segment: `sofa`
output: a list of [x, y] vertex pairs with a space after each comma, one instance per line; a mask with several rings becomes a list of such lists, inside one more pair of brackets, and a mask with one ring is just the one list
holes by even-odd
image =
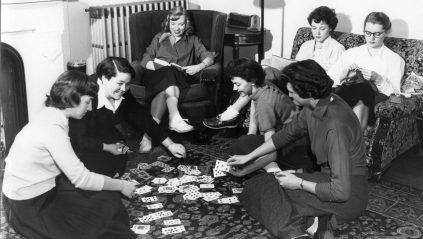
[[[381, 102], [375, 106], [376, 123], [368, 132], [365, 136], [366, 145], [367, 149], [366, 158], [370, 172], [370, 176], [379, 180], [384, 172], [395, 158], [414, 147], [419, 146], [420, 140], [418, 128], [420, 121], [417, 116], [420, 115], [423, 109], [423, 95], [419, 94], [411, 94], [406, 97], [403, 95], [391, 96], [389, 100]], [[423, 76], [423, 40], [407, 39], [401, 38], [387, 37], [385, 40], [385, 45], [392, 50], [400, 55], [405, 61], [405, 73], [402, 84], [404, 86], [409, 76], [413, 74]], [[346, 49], [364, 44], [365, 42], [364, 36], [358, 34], [334, 31], [332, 37], [345, 46]], [[310, 27], [303, 27], [298, 29], [295, 37], [293, 43], [291, 58], [294, 59], [301, 45], [306, 41], [313, 39]]]

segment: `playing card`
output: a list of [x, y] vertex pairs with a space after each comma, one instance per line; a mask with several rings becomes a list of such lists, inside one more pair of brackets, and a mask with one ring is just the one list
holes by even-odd
[[161, 186], [158, 188], [158, 192], [161, 193], [173, 193], [175, 192], [177, 188], [172, 186]]
[[183, 196], [184, 199], [187, 200], [195, 200], [203, 196], [202, 195], [200, 192], [196, 191], [190, 191], [186, 193]]
[[163, 184], [167, 182], [167, 179], [162, 177], [158, 177], [156, 178], [155, 178], [151, 181], [155, 184]]
[[227, 162], [219, 160], [216, 160], [215, 168], [216, 170], [225, 172], [229, 172], [230, 168], [230, 167], [227, 163]]
[[181, 184], [179, 179], [177, 178], [173, 178], [169, 179], [167, 183], [165, 184], [169, 186], [177, 187]]
[[218, 203], [221, 204], [227, 204], [238, 203], [239, 201], [237, 197], [235, 196], [231, 196], [233, 197], [230, 197], [218, 199]]
[[174, 170], [174, 167], [165, 167], [165, 168], [160, 171], [167, 173], [170, 172]]
[[243, 189], [244, 188], [232, 188], [233, 195], [234, 194], [238, 194], [242, 193]]
[[173, 225], [177, 225], [181, 224], [181, 220], [179, 219], [171, 219], [167, 220], [164, 220], [163, 223], [164, 225], [169, 226]]
[[134, 231], [134, 233], [139, 234], [146, 234], [150, 229], [150, 225], [142, 225], [136, 224], [130, 229]]
[[213, 171], [213, 175], [216, 179], [216, 177], [226, 176], [226, 173], [222, 171], [218, 170], [214, 168]]
[[164, 162], [170, 161], [172, 158], [173, 157], [162, 155], [157, 158], [157, 159]]
[[163, 208], [163, 207], [162, 203], [155, 203], [157, 204], [146, 205], [148, 209], [154, 209]]
[[147, 163], [139, 163], [137, 167], [137, 168], [141, 170], [149, 169], [152, 167]]
[[153, 202], [158, 201], [158, 198], [156, 196], [153, 196], [149, 197], [145, 197], [141, 198], [142, 202], [146, 203], [147, 202]]
[[215, 185], [213, 184], [200, 184], [200, 188], [207, 189], [215, 188]]
[[179, 225], [179, 226], [170, 227], [164, 228], [162, 228], [162, 233], [166, 235], [180, 233], [185, 231], [185, 227], [183, 225]]
[[196, 176], [189, 175], [185, 175], [183, 176], [179, 179], [182, 185], [183, 184], [193, 182], [194, 182], [198, 179], [197, 178]]
[[152, 176], [144, 170], [138, 170], [137, 168], [138, 172], [136, 174], [141, 178], [145, 180], [148, 180], [152, 178]]
[[138, 195], [145, 194], [151, 192], [152, 187], [151, 187], [147, 185], [144, 186], [139, 188], [138, 187], [135, 191], [135, 194], [140, 194]]
[[142, 223], [144, 223], [156, 220], [162, 218], [171, 216], [174, 214], [170, 211], [160, 211], [158, 212], [152, 213], [139, 218], [137, 219]]

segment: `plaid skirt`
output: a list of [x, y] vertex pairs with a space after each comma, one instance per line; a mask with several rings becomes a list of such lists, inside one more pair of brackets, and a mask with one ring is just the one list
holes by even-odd
[[115, 191], [88, 191], [77, 189], [64, 175], [59, 175], [56, 179], [56, 187], [45, 193], [31, 199], [25, 200], [12, 200], [3, 195], [3, 203], [7, 220], [16, 232], [28, 238], [34, 239], [49, 238], [74, 239], [82, 238], [87, 239], [102, 238], [135, 238], [135, 234], [130, 230], [128, 214], [121, 201], [120, 193]]

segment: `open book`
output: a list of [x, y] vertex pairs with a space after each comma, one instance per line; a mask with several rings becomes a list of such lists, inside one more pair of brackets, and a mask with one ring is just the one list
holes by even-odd
[[172, 66], [177, 68], [178, 70], [183, 71], [185, 70], [179, 65], [175, 63], [170, 63], [166, 61], [156, 58], [153, 61], [153, 62], [155, 69], [158, 69], [165, 66]]

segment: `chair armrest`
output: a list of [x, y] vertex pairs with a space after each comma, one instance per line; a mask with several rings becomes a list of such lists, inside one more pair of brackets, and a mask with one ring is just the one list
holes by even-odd
[[402, 96], [400, 98], [396, 98], [395, 102], [393, 102], [389, 99], [385, 101], [378, 103], [375, 107], [375, 113], [376, 117], [384, 118], [395, 119], [406, 117], [410, 115], [416, 114], [423, 110], [423, 99], [423, 95], [417, 95], [409, 98], [406, 98]]
[[220, 64], [216, 63], [212, 65], [211, 65], [204, 69], [200, 72], [200, 81], [203, 82], [213, 82], [217, 79], [220, 79], [221, 71], [222, 73], [222, 68]]
[[143, 85], [143, 76], [146, 70], [141, 64], [141, 61], [133, 61], [131, 64], [135, 71], [135, 76], [131, 81], [130, 83], [134, 85]]

